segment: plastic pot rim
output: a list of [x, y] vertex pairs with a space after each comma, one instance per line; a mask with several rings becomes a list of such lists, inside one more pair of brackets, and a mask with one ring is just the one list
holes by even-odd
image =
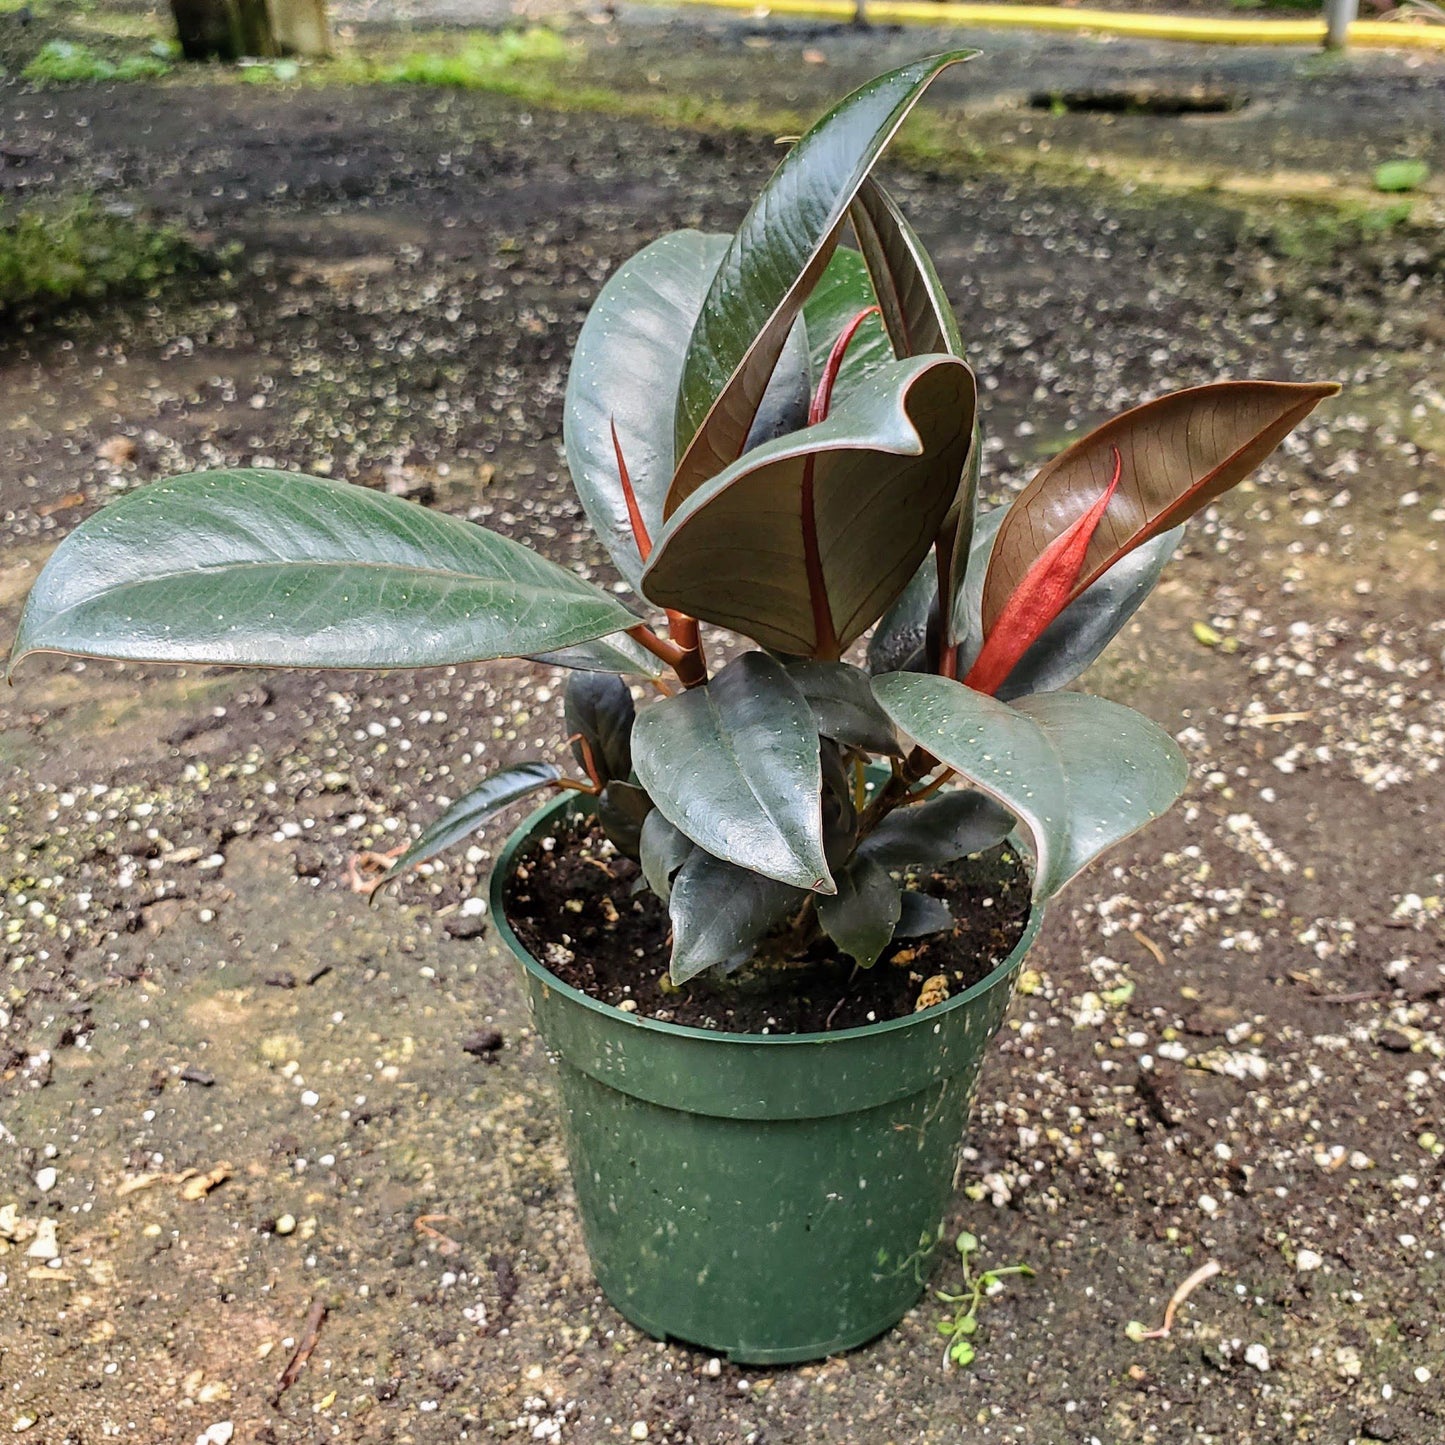
[[505, 891], [521, 852], [560, 814], [585, 814], [595, 811], [595, 801], [583, 794], [565, 793], [534, 810], [511, 833], [494, 863], [488, 886], [488, 906], [501, 941], [543, 986], [613, 1023], [669, 1037], [726, 1046], [807, 1047], [880, 1036], [913, 1029], [968, 1006], [1009, 978], [1020, 966], [1036, 939], [1045, 913], [1044, 901], [1034, 898], [1023, 932], [1012, 949], [990, 972], [957, 995], [922, 1012], [834, 1031], [781, 1034], [727, 1032], [668, 1022], [624, 1012], [564, 982], [544, 966], [515, 935], [505, 912]]

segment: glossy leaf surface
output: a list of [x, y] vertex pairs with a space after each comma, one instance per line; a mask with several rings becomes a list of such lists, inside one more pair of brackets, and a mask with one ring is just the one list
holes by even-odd
[[961, 639], [955, 620], [958, 597], [966, 584], [977, 526], [977, 501], [981, 470], [982, 436], [975, 417], [974, 429], [955, 501], [940, 530], [935, 552], [939, 574], [939, 618], [942, 634], [939, 640], [939, 647], [956, 648]]
[[995, 694], [1003, 702], [1031, 694], [1058, 691], [1080, 676], [1120, 631], [1146, 599], [1183, 537], [1183, 525], [1152, 539], [1130, 552], [1071, 602], [1021, 658]]
[[606, 283], [584, 322], [569, 372], [564, 411], [564, 438], [572, 480], [592, 524], [624, 577], [635, 589], [643, 568], [620, 483], [611, 429], [614, 425], [644, 521], [653, 536], [662, 528], [663, 504], [675, 468], [673, 402], [677, 395], [686, 348], [716, 267], [729, 246], [730, 237], [687, 230], [667, 234], [627, 261]]
[[785, 663], [788, 672], [812, 707], [820, 735], [849, 746], [880, 754], [900, 754], [901, 747], [891, 722], [873, 696], [868, 675], [861, 670], [846, 663], [789, 658]]
[[744, 444], [745, 451], [806, 426], [812, 390], [811, 358], [805, 325], [800, 317], [791, 328]]
[[943, 901], [932, 896], [915, 890], [905, 889], [902, 893], [899, 919], [894, 930], [894, 938], [909, 938], [920, 937], [952, 929], [955, 923], [952, 913]]
[[1036, 722], [1049, 739], [1062, 764], [1068, 790], [1067, 841], [1056, 866], [1057, 887], [1061, 887], [1097, 856], [1168, 810], [1181, 794], [1188, 778], [1187, 764], [1175, 741], [1152, 720], [1124, 706], [1085, 694], [1060, 692], [1021, 699], [1016, 710]]
[[893, 809], [859, 845], [859, 854], [873, 859], [887, 868], [937, 867], [1002, 843], [1014, 826], [1014, 815], [992, 798], [975, 790], [954, 790], [942, 791], [926, 802]]
[[[930, 256], [890, 195], [871, 175], [863, 184], [849, 212], [892, 345], [898, 357], [943, 352], [963, 358], [964, 350], [957, 319]], [[949, 626], [952, 602], [960, 586], [971, 543], [981, 462], [981, 441], [976, 429], [960, 476], [957, 497], [938, 533], [938, 565], [942, 570], [941, 584], [943, 633], [940, 645], [951, 646], [957, 641]]]
[[670, 899], [672, 877], [692, 853], [695, 846], [691, 839], [670, 823], [662, 812], [654, 807], [643, 823], [640, 836], [639, 861], [644, 876], [650, 889], [665, 903]]
[[[1019, 661], [995, 695], [1004, 702], [1033, 693], [1060, 689], [1081, 675], [1125, 625], [1148, 596], [1183, 536], [1182, 525], [1154, 538], [1124, 556], [1064, 609]], [[982, 638], [981, 603], [991, 549], [1007, 509], [1000, 508], [979, 516], [966, 580], [955, 605], [955, 623], [963, 640], [960, 649], [960, 673], [966, 675], [980, 649]]]
[[233, 470], [187, 475], [151, 484], [104, 507], [61, 542], [32, 591], [20, 623], [13, 658], [41, 650], [154, 662], [347, 668], [428, 666], [538, 653], [581, 643], [635, 625], [636, 618], [614, 598], [518, 545], [472, 524], [362, 487], [277, 471]]
[[[838, 335], [859, 313], [878, 304], [862, 256], [856, 250], [838, 247], [802, 309], [809, 350], [811, 379], [815, 387]], [[834, 387], [834, 404], [838, 404], [855, 385], [879, 367], [896, 359], [880, 315], [873, 315], [862, 323], [848, 348]]]
[[493, 816], [508, 806], [532, 795], [555, 782], [562, 774], [551, 762], [531, 761], [499, 770], [453, 804], [429, 826], [402, 856], [389, 867], [382, 881], [388, 881], [474, 834]]
[[861, 185], [849, 213], [893, 349], [898, 358], [941, 352], [963, 357], [963, 345], [958, 323], [930, 256], [890, 195], [871, 175]]
[[1176, 526], [1245, 478], [1321, 400], [1338, 392], [1337, 385], [1234, 381], [1198, 387], [1159, 398], [1118, 416], [1075, 443], [1048, 463], [1010, 506], [995, 542], [983, 591], [981, 614], [986, 637], [1037, 556], [1081, 517], [1110, 484], [1116, 447], [1121, 461], [1121, 480], [1089, 547], [1071, 601], [1129, 550]]
[[[973, 421], [973, 378], [965, 365], [951, 358], [931, 357], [891, 363], [865, 380], [821, 423], [753, 451], [690, 496], [659, 537], [641, 585], [650, 601], [742, 632], [766, 646], [798, 656], [836, 655], [875, 621], [917, 570], [952, 502]], [[821, 635], [814, 591], [820, 589], [833, 636]]]
[[1062, 766], [1046, 734], [1034, 719], [1003, 703], [944, 677], [903, 672], [873, 679], [874, 694], [898, 726], [928, 752], [955, 769], [960, 776], [1014, 814], [1032, 834], [1037, 858], [1033, 888], [1035, 898], [1046, 898], [1058, 889], [1069, 846], [1066, 781]]
[[707, 480], [737, 460], [787, 332], [828, 263], [850, 203], [882, 151], [930, 82], [947, 66], [968, 58], [974, 52], [956, 51], [911, 63], [871, 80], [833, 107], [788, 153], [747, 214], [718, 267], [687, 348], [677, 400], [676, 442], [680, 460], [666, 506], [669, 514]]
[[642, 788], [633, 783], [614, 779], [602, 791], [597, 800], [597, 816], [609, 840], [626, 856], [635, 858], [638, 854], [642, 827], [655, 809], [649, 796]]
[[930, 551], [903, 591], [882, 617], [869, 640], [867, 648], [867, 662], [869, 673], [875, 676], [890, 672], [922, 670], [924, 666], [929, 618], [937, 597], [937, 570], [935, 556]]
[[586, 769], [588, 752], [601, 780], [626, 779], [631, 771], [631, 734], [635, 713], [634, 702], [627, 684], [619, 677], [607, 674], [578, 672], [569, 678], [564, 693], [564, 724], [576, 762]]
[[624, 633], [616, 633], [603, 638], [550, 652], [529, 655], [529, 660], [579, 671], [604, 672], [652, 678], [661, 676], [663, 664]]
[[818, 921], [829, 938], [861, 967], [871, 967], [890, 942], [901, 911], [901, 890], [885, 868], [871, 858], [858, 857], [838, 874], [838, 894], [817, 901]]
[[673, 927], [673, 949], [670, 966], [671, 980], [678, 985], [711, 967], [733, 969], [748, 961], [765, 936], [785, 921], [806, 896], [802, 891], [715, 857], [696, 847], [674, 878], [668, 907]]
[[649, 705], [639, 713], [632, 734], [633, 763], [640, 781], [666, 818], [715, 857], [800, 888], [833, 891], [823, 846], [819, 741], [811, 707], [780, 663], [762, 652], [747, 652], [728, 665], [706, 685]]

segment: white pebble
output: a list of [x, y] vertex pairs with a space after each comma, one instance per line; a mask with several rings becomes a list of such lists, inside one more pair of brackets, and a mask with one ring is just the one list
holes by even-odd
[[631, 1440], [642, 1441], [647, 1439], [649, 1435], [649, 1428], [645, 1421], [638, 1420], [631, 1425], [630, 1436]]
[[305, 1090], [300, 1096], [300, 1101], [303, 1106], [307, 1108], [315, 1108], [319, 1103], [319, 1095], [315, 1092], [311, 1090]]
[[1308, 1249], [1300, 1249], [1296, 1257], [1296, 1269], [1300, 1272], [1307, 1272], [1321, 1269], [1323, 1262], [1322, 1256], [1314, 1250]]
[[1431, 1372], [1429, 1368], [1424, 1366], [1418, 1366], [1414, 1372], [1414, 1376], [1417, 1381], [1422, 1384], [1428, 1383], [1431, 1378]]
[[58, 1172], [54, 1167], [46, 1166], [37, 1171], [34, 1177], [35, 1186], [42, 1192], [48, 1192], [54, 1187], [58, 1180]]
[[1270, 1370], [1270, 1358], [1268, 1350], [1263, 1344], [1255, 1343], [1247, 1347], [1244, 1354], [1245, 1362], [1262, 1373]]

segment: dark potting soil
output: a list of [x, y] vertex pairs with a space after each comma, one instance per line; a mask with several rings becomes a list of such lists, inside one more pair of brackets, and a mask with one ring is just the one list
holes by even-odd
[[941, 977], [951, 998], [986, 975], [1011, 951], [1025, 928], [1030, 908], [1028, 874], [1013, 849], [1003, 845], [940, 870], [907, 875], [907, 884], [946, 902], [956, 921], [951, 932], [895, 942], [871, 969], [859, 969], [823, 937], [796, 966], [720, 981], [705, 974], [676, 989], [667, 979], [670, 925], [666, 907], [650, 890], [632, 891], [640, 871], [636, 861], [616, 853], [593, 818], [559, 824], [549, 848], [542, 839], [519, 863], [505, 893], [507, 917], [519, 941], [559, 979], [609, 1005], [635, 1004], [637, 1014], [657, 1020], [731, 1032], [769, 1034], [834, 1031], [913, 1014], [926, 984]]

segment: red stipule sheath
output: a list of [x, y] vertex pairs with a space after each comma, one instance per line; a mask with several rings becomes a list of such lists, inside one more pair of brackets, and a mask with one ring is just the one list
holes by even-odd
[[1027, 651], [1065, 607], [1082, 570], [1091, 541], [1121, 480], [1122, 460], [1118, 448], [1113, 448], [1114, 468], [1110, 483], [1097, 501], [1038, 555], [1002, 610], [964, 682], [972, 689], [993, 695]]
[[619, 471], [619, 479], [628, 514], [630, 525], [641, 560], [645, 563], [650, 555], [652, 543], [639, 506], [622, 451], [615, 421], [610, 424], [612, 441]]

